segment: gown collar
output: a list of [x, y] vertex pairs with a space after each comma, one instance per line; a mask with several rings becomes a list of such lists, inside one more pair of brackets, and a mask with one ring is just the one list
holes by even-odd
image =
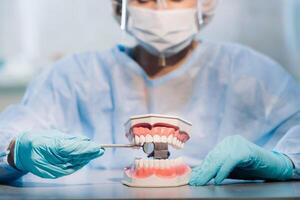
[[194, 62], [201, 60], [205, 53], [207, 43], [203, 42], [197, 41], [199, 44], [189, 56], [187, 59], [180, 67], [169, 73], [160, 77], [154, 79], [150, 79], [146, 72], [143, 69], [131, 56], [131, 48], [123, 46], [124, 45], [117, 45], [113, 50], [114, 53], [117, 58], [118, 62], [120, 62], [121, 66], [125, 68], [128, 68], [128, 70], [132, 70], [144, 79], [145, 83], [150, 87], [155, 87], [163, 84], [175, 78], [179, 77], [188, 71], [188, 69], [198, 64]]

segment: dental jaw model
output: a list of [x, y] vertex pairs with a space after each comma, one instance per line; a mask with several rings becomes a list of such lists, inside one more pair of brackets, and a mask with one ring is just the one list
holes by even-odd
[[185, 185], [188, 183], [191, 171], [191, 168], [185, 164], [182, 158], [168, 159], [170, 155], [169, 146], [179, 150], [184, 148], [184, 145], [190, 138], [191, 123], [176, 117], [160, 115], [145, 115], [141, 116], [137, 116], [133, 117], [125, 124], [126, 128], [126, 136], [130, 142], [139, 145], [148, 145], [153, 147], [148, 153], [148, 159], [136, 159], [131, 167], [125, 169], [124, 174], [123, 184], [132, 187], [173, 187]]

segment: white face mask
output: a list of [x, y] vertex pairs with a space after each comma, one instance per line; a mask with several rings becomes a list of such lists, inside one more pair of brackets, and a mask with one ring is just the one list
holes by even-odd
[[146, 9], [135, 7], [129, 7], [129, 16], [127, 30], [128, 33], [135, 37], [139, 44], [143, 47], [150, 53], [154, 55], [164, 57], [168, 57], [174, 55], [190, 45], [193, 40], [198, 32], [199, 29], [197, 13], [200, 12], [196, 9], [185, 9], [163, 10], [156, 10]]

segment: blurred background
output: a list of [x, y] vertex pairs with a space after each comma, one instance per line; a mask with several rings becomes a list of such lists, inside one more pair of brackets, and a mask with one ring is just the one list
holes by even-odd
[[[103, 50], [111, 47], [117, 43], [124, 42], [120, 29], [112, 17], [111, 0], [0, 0], [0, 112], [5, 107], [20, 100], [29, 81], [45, 67], [66, 54], [90, 50]], [[251, 47], [271, 57], [281, 64], [295, 76], [300, 81], [300, 68], [298, 64], [300, 60], [300, 0], [224, 0], [217, 10], [217, 14], [213, 22], [202, 32], [200, 38], [208, 40], [238, 42]]]

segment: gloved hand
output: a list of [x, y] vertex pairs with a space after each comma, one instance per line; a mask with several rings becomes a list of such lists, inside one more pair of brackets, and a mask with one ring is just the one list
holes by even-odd
[[230, 175], [230, 178], [246, 179], [268, 180], [286, 180], [291, 178], [293, 173], [293, 163], [288, 157], [280, 153], [268, 151], [248, 141], [241, 136], [235, 135], [237, 136], [231, 136], [226, 138], [211, 151], [200, 166], [193, 169], [189, 185], [198, 186], [206, 185], [210, 180], [214, 178], [215, 184], [219, 184]]
[[87, 138], [82, 136], [78, 137], [62, 133], [58, 131], [41, 131], [43, 132], [29, 133], [23, 133], [16, 138], [14, 152], [14, 161], [16, 168], [26, 173], [30, 172], [42, 178], [57, 178], [71, 174], [83, 167], [91, 160], [103, 155], [104, 151], [103, 149]]

